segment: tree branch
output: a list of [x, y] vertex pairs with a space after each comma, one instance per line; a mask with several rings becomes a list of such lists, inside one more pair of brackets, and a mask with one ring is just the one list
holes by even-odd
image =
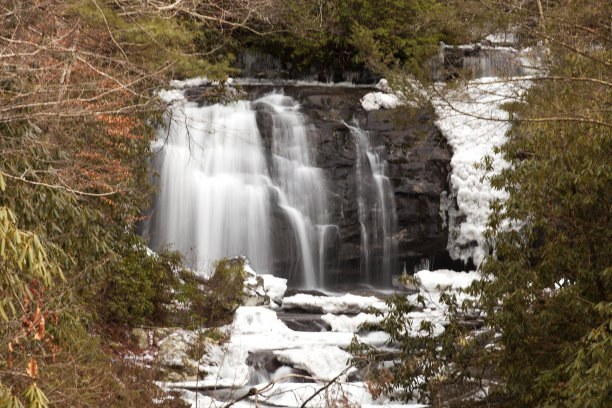
[[114, 191], [103, 193], [90, 193], [72, 189], [72, 188], [66, 186], [54, 185], [49, 184], [25, 179], [23, 176], [14, 176], [6, 173], [0, 170], [0, 174], [8, 178], [15, 180], [21, 181], [29, 184], [46, 187], [58, 190], [62, 190], [70, 193], [83, 196], [98, 197], [105, 197], [113, 195], [119, 193], [118, 189]]
[[300, 407], [301, 408], [305, 408], [308, 403], [309, 402], [316, 396], [328, 388], [333, 384], [353, 366], [349, 365], [340, 373], [326, 384], [326, 385], [322, 387], [318, 390], [311, 396], [305, 401], [304, 401]]

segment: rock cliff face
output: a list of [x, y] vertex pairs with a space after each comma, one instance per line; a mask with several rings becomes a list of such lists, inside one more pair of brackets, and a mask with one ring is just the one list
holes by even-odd
[[[311, 125], [309, 136], [315, 149], [315, 165], [324, 171], [328, 202], [330, 228], [321, 244], [325, 250], [325, 285], [352, 285], [363, 281], [363, 245], [358, 203], [359, 189], [375, 189], [374, 181], [358, 177], [357, 161], [359, 153], [356, 140], [347, 123], [368, 132], [371, 146], [387, 164], [385, 172], [391, 186], [395, 202], [396, 222], [392, 235], [393, 247], [390, 274], [398, 275], [405, 269], [410, 273], [426, 259], [429, 267], [461, 269], [462, 265], [453, 264], [448, 255], [447, 248], [448, 232], [446, 214], [440, 211], [440, 198], [443, 192], [449, 191], [448, 182], [452, 152], [441, 133], [434, 125], [432, 112], [408, 107], [391, 110], [364, 111], [359, 100], [374, 88], [363, 87], [270, 85], [246, 85], [242, 87], [252, 100], [274, 91], [279, 91], [299, 102], [301, 111]], [[291, 277], [300, 261], [298, 246], [286, 232], [292, 228], [281, 208], [271, 208], [275, 275], [288, 278], [292, 284], [300, 284]], [[269, 156], [274, 115], [266, 105], [255, 106], [258, 128]], [[382, 276], [383, 257], [384, 253], [382, 245], [372, 244], [368, 254], [369, 276]], [[369, 279], [370, 283], [386, 286], [392, 282], [387, 278]], [[202, 91], [195, 88], [188, 92], [189, 97], [197, 100]]]
[[[440, 213], [440, 196], [443, 191], [448, 191], [448, 176], [452, 151], [439, 131], [433, 124], [432, 112], [405, 107], [393, 110], [378, 110], [367, 112], [361, 108], [360, 99], [373, 89], [352, 87], [283, 86], [282, 91], [301, 103], [303, 114], [308, 117], [314, 128], [311, 136], [317, 139], [316, 164], [325, 171], [331, 210], [330, 221], [338, 226], [337, 239], [328, 236], [326, 242], [328, 284], [359, 280], [361, 253], [361, 227], [359, 222], [357, 196], [358, 184], [356, 164], [357, 160], [357, 151], [354, 137], [345, 123], [353, 123], [369, 133], [372, 146], [377, 147], [387, 164], [386, 174], [391, 184], [395, 198], [398, 225], [393, 237], [396, 247], [393, 274], [401, 273], [405, 264], [408, 272], [412, 272], [414, 265], [424, 258], [428, 259], [431, 267], [446, 267], [451, 262], [446, 250], [448, 233], [445, 220], [446, 214]], [[277, 242], [279, 268], [291, 261], [286, 242]], [[267, 136], [270, 119], [264, 111], [260, 113], [258, 122], [263, 138]], [[253, 99], [273, 90], [269, 87], [253, 86], [245, 88]], [[382, 248], [375, 248], [369, 256], [376, 275], [376, 265], [382, 265]]]

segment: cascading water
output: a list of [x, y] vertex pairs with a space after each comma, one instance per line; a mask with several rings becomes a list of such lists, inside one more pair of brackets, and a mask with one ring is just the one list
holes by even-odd
[[[210, 263], [219, 258], [236, 255], [246, 255], [259, 273], [274, 273], [274, 250], [271, 238], [272, 211], [278, 207], [290, 226], [286, 240], [295, 243], [298, 261], [290, 278], [296, 283], [306, 287], [315, 287], [322, 284], [324, 249], [320, 242], [328, 225], [324, 183], [321, 171], [314, 167], [312, 150], [308, 140], [308, 129], [293, 100], [280, 94], [271, 94], [253, 102], [239, 101], [226, 105], [199, 106], [195, 103], [186, 101], [182, 95], [170, 105], [171, 114], [167, 127], [158, 132], [158, 138], [154, 145], [155, 156], [153, 166], [159, 174], [159, 193], [155, 198], [149, 220], [144, 227], [144, 235], [148, 237], [153, 248], [169, 245], [185, 254], [187, 261], [195, 270], [206, 273], [210, 271]], [[267, 154], [258, 126], [256, 112], [262, 109], [269, 113], [272, 121], [271, 131], [272, 139], [270, 154]], [[272, 170], [268, 170], [269, 157]]]
[[272, 170], [274, 183], [278, 188], [279, 204], [288, 216], [299, 244], [299, 254], [302, 259], [304, 283], [306, 287], [314, 287], [323, 283], [323, 264], [324, 248], [317, 244], [326, 237], [318, 232], [325, 231], [328, 215], [325, 197], [324, 177], [321, 170], [313, 166], [313, 150], [309, 144], [308, 134], [310, 129], [305, 124], [304, 118], [297, 112], [298, 107], [291, 98], [278, 94], [272, 94], [258, 100], [256, 104], [266, 104], [273, 109], [272, 122]]
[[[356, 162], [359, 221], [361, 225], [361, 269], [362, 279], [368, 282], [376, 281], [387, 285], [390, 281], [394, 266], [396, 247], [393, 236], [397, 228], [397, 217], [393, 190], [389, 181], [385, 174], [386, 162], [381, 156], [380, 148], [372, 148], [368, 134], [359, 128], [346, 124], [355, 140], [357, 158]], [[382, 251], [380, 255], [381, 262], [376, 264], [372, 254], [373, 250]], [[376, 271], [376, 278], [372, 275]]]

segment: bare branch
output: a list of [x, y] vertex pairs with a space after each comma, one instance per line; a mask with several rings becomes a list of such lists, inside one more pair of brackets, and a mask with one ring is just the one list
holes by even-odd
[[0, 169], [0, 174], [8, 178], [19, 181], [34, 185], [47, 187], [58, 190], [62, 190], [73, 194], [82, 196], [99, 197], [105, 197], [113, 195], [119, 193], [117, 190], [109, 192], [103, 193], [90, 193], [77, 190], [71, 188], [67, 186], [55, 185], [39, 182], [34, 181], [25, 179], [23, 176], [14, 176], [4, 172]]
[[554, 122], [570, 122], [587, 123], [612, 128], [612, 123], [592, 118], [577, 116], [557, 116], [534, 118], [519, 118], [515, 117], [511, 120], [507, 118], [488, 117], [467, 112], [459, 108], [445, 97], [441, 92], [434, 87], [432, 87], [436, 96], [450, 108], [454, 111], [460, 114], [477, 119], [498, 122], [522, 122], [531, 123]]
[[333, 384], [352, 367], [352, 365], [348, 365], [344, 370], [331, 380], [324, 386], [322, 387], [318, 390], [311, 396], [303, 402], [300, 408], [305, 408], [308, 403], [309, 402], [316, 396], [328, 388]]
[[103, 11], [95, 0], [91, 0], [91, 1], [99, 11], [103, 19], [110, 37], [113, 42], [121, 52], [125, 59], [129, 61], [129, 59], [123, 49], [115, 39], [113, 35], [105, 15]]

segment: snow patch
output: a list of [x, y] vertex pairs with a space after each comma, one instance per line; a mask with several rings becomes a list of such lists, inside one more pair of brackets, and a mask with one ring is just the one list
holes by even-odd
[[433, 271], [424, 270], [417, 272], [414, 276], [419, 280], [421, 288], [428, 292], [439, 292], [440, 290], [451, 289], [465, 289], [475, 280], [480, 279], [481, 275], [477, 271], [467, 272], [457, 272], [449, 270], [439, 270]]
[[269, 296], [271, 300], [279, 304], [282, 302], [285, 293], [287, 289], [287, 279], [281, 278], [276, 277], [270, 274], [263, 274], [258, 276], [263, 277], [265, 293]]
[[355, 333], [360, 330], [360, 326], [365, 323], [369, 323], [373, 324], [378, 323], [383, 319], [383, 316], [379, 316], [367, 313], [360, 313], [356, 316], [338, 315], [328, 313], [320, 317], [322, 320], [331, 326], [333, 332], [348, 332]]
[[363, 108], [367, 111], [375, 110], [380, 109], [394, 109], [404, 104], [397, 95], [380, 92], [373, 92], [365, 95], [360, 101]]
[[355, 314], [368, 311], [372, 308], [381, 311], [389, 311], [385, 302], [374, 296], [361, 296], [350, 294], [346, 294], [342, 296], [316, 296], [308, 294], [299, 294], [283, 299], [283, 309], [292, 309], [297, 308], [313, 312], [332, 313], [336, 314], [341, 313], [346, 313]]
[[[281, 362], [306, 371], [316, 379], [329, 381], [340, 375], [346, 368], [351, 359], [351, 355], [337, 346], [310, 346], [298, 348], [274, 351], [274, 354], [278, 359]], [[341, 376], [340, 380], [344, 381], [350, 372], [355, 371], [355, 367], [351, 367]]]
[[205, 85], [210, 84], [210, 80], [205, 77], [195, 77], [197, 78], [192, 78], [184, 80], [170, 80], [170, 86], [181, 89], [192, 87], [202, 86]]

